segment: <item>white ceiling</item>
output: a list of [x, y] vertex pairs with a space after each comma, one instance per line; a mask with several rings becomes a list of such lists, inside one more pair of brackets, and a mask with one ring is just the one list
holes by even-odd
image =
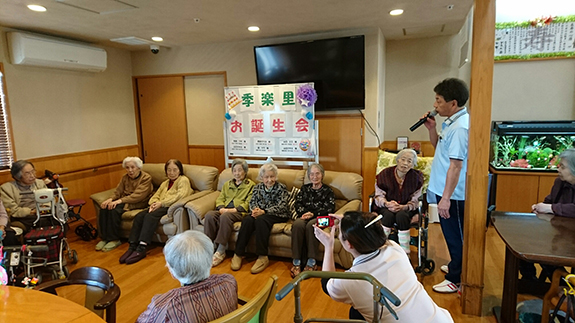
[[[402, 39], [456, 34], [460, 30], [474, 0], [240, 0], [39, 0], [0, 0], [0, 26], [7, 27], [133, 50], [145, 49], [147, 45], [131, 46], [110, 42], [110, 39], [132, 36], [148, 40], [153, 36], [161, 36], [165, 41], [159, 45], [174, 47], [203, 43], [239, 41], [352, 29], [380, 27], [386, 39]], [[48, 11], [41, 13], [33, 12], [27, 8], [27, 4], [37, 4], [46, 7]], [[392, 17], [387, 12], [400, 7], [405, 10], [404, 15]], [[246, 27], [256, 25], [262, 29], [255, 33], [249, 32]], [[448, 5], [453, 5], [453, 9], [448, 10]], [[194, 22], [194, 18], [199, 18], [199, 23]]]

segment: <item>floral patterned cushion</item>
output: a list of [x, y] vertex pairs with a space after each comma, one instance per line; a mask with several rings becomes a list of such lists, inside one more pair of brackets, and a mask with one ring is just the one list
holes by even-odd
[[[417, 157], [418, 164], [413, 168], [422, 172], [424, 176], [423, 192], [425, 192], [428, 186], [432, 162], [434, 157]], [[382, 170], [390, 166], [396, 165], [396, 159], [397, 154], [379, 150], [378, 155], [378, 160], [377, 164], [376, 173], [377, 175]]]

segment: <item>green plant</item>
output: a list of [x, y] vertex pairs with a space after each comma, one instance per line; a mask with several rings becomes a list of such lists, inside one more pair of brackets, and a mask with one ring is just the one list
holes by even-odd
[[573, 144], [575, 143], [575, 136], [554, 136], [555, 141], [557, 142], [556, 149], [558, 155], [566, 149], [573, 148]]
[[[506, 136], [508, 137], [500, 137], [497, 143], [496, 151], [494, 160], [496, 166], [509, 166], [510, 162], [511, 162], [513, 157], [517, 152], [515, 148], [516, 137]], [[501, 157], [498, 156], [501, 155]]]
[[543, 168], [547, 166], [554, 155], [554, 150], [548, 147], [541, 149], [531, 149], [527, 154], [526, 158], [531, 166], [537, 168]]

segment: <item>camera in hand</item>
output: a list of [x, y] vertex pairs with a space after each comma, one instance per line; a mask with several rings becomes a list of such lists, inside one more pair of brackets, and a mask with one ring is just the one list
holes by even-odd
[[332, 217], [328, 216], [318, 216], [317, 219], [317, 226], [320, 228], [332, 227], [334, 224], [334, 220]]

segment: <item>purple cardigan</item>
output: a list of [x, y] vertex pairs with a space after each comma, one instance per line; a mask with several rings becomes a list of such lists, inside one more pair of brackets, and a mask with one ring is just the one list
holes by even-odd
[[575, 185], [569, 183], [560, 179], [561, 178], [556, 178], [550, 194], [544, 199], [543, 203], [550, 204], [555, 215], [559, 216], [575, 218]]

